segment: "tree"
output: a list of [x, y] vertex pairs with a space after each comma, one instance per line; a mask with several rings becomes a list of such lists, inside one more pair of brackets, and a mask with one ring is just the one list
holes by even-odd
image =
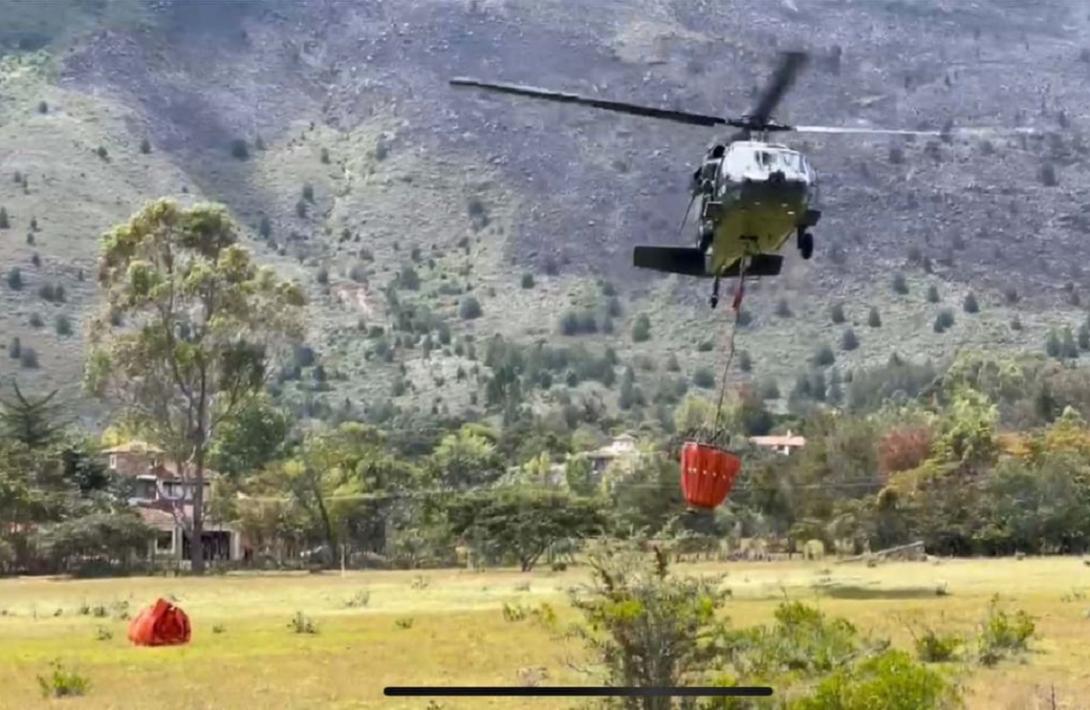
[[1046, 341], [1046, 352], [1050, 357], [1059, 358], [1063, 352], [1063, 347], [1059, 336], [1055, 330], [1051, 330], [1048, 335]]
[[979, 312], [979, 305], [973, 293], [969, 292], [966, 296], [963, 305], [964, 311], [969, 314], [975, 314]]
[[[114, 228], [103, 240], [98, 283], [106, 293], [105, 306], [91, 331], [91, 351], [86, 370], [86, 386], [98, 396], [115, 400], [129, 415], [144, 418], [160, 444], [184, 469], [194, 484], [192, 515], [182, 521], [192, 531], [193, 571], [199, 573], [204, 569], [202, 547], [205, 466], [210, 447], [221, 424], [231, 420], [263, 388], [277, 358], [302, 337], [303, 291], [296, 285], [281, 281], [270, 268], [257, 268], [248, 252], [237, 244], [239, 230], [222, 206], [203, 204], [186, 209], [169, 200], [157, 200], [140, 211], [127, 223]], [[141, 327], [120, 332], [111, 326], [110, 312], [121, 312]]]
[[214, 469], [227, 475], [238, 476], [254, 473], [282, 454], [290, 428], [287, 414], [275, 405], [267, 395], [262, 394], [254, 397], [238, 410], [237, 414], [220, 427], [209, 451], [209, 461]]
[[23, 286], [23, 281], [19, 267], [13, 267], [8, 272], [7, 279], [8, 286], [13, 290], [21, 290]]
[[844, 323], [846, 319], [843, 306], [842, 304], [838, 303], [832, 307], [830, 312], [831, 320], [834, 324], [840, 324]]
[[564, 539], [585, 537], [601, 533], [607, 525], [601, 502], [595, 499], [577, 497], [563, 491], [543, 491], [520, 487], [506, 487], [498, 490], [466, 495], [456, 499], [448, 508], [448, 517], [454, 534], [486, 545], [499, 555], [513, 555], [517, 559], [523, 572], [531, 571], [539, 558], [553, 544]]
[[632, 333], [632, 338], [634, 342], [639, 343], [645, 342], [649, 340], [651, 336], [651, 324], [649, 318], [646, 314], [640, 314], [637, 318], [634, 325]]
[[[592, 658], [604, 667], [610, 685], [621, 687], [666, 687], [699, 683], [720, 661], [717, 640], [726, 636], [726, 631], [717, 614], [726, 603], [727, 593], [719, 585], [719, 579], [707, 577], [677, 577], [670, 574], [667, 551], [655, 547], [652, 554], [643, 553], [630, 543], [605, 546], [593, 550], [588, 559], [591, 570], [591, 583], [570, 592], [572, 606], [582, 614], [584, 621], [574, 632], [586, 645]], [[665, 710], [674, 706], [668, 697], [648, 697], [626, 703], [623, 707], [642, 710]]]
[[471, 488], [488, 484], [496, 480], [502, 472], [502, 463], [491, 434], [471, 425], [465, 425], [455, 433], [444, 436], [429, 458], [426, 466], [432, 478], [445, 486], [456, 488]]
[[0, 229], [6, 229], [10, 228], [10, 219], [7, 211], [5, 207], [0, 207]]
[[841, 339], [841, 346], [844, 351], [853, 351], [859, 347], [859, 340], [852, 328], [848, 328], [844, 332]]
[[739, 367], [740, 371], [747, 373], [751, 372], [752, 368], [752, 360], [747, 350], [744, 350], [739, 353]]
[[894, 292], [901, 295], [906, 295], [909, 291], [907, 282], [903, 274], [898, 273], [894, 276], [892, 284]]
[[150, 142], [147, 138], [143, 138], [140, 144], [140, 152], [143, 154], [149, 154], [151, 151], [151, 146]]
[[927, 293], [927, 301], [930, 303], [938, 303], [940, 300], [940, 296], [937, 288], [934, 284], [930, 284], [928, 288]]
[[881, 327], [882, 323], [879, 312], [877, 307], [872, 307], [869, 312], [868, 319], [868, 325], [873, 328]]
[[53, 402], [58, 390], [53, 391], [41, 398], [29, 399], [22, 393], [17, 383], [13, 382], [14, 400], [0, 400], [0, 433], [4, 438], [20, 442], [30, 449], [39, 449], [55, 442], [59, 434], [64, 428], [61, 415], [63, 405]]

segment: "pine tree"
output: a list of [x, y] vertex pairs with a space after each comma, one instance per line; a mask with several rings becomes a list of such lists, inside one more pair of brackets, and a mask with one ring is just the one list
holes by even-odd
[[57, 393], [57, 389], [42, 398], [35, 400], [27, 399], [20, 390], [17, 384], [13, 383], [15, 397], [14, 401], [0, 400], [0, 432], [4, 438], [20, 442], [30, 448], [41, 448], [53, 442], [65, 426], [59, 421], [62, 405], [52, 402]]

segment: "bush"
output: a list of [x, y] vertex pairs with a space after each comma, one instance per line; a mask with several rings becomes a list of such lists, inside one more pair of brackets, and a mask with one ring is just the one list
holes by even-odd
[[309, 183], [305, 183], [303, 186], [301, 191], [302, 199], [308, 201], [306, 202], [314, 203], [314, 193], [313, 186]]
[[63, 314], [59, 314], [55, 320], [55, 327], [56, 333], [60, 336], [69, 336], [73, 333], [71, 323], [68, 317]]
[[297, 216], [302, 219], [307, 217], [308, 210], [307, 203], [304, 199], [299, 199], [296, 204], [295, 209]]
[[892, 710], [936, 710], [957, 705], [958, 692], [943, 675], [912, 660], [908, 654], [899, 650], [888, 650], [853, 667], [840, 669], [822, 680], [812, 695], [791, 706], [801, 710], [868, 710], [872, 708], [886, 708]]
[[230, 153], [235, 159], [244, 160], [249, 157], [249, 148], [245, 139], [237, 138], [230, 142]]
[[821, 367], [827, 367], [835, 363], [835, 355], [832, 349], [829, 345], [821, 345], [815, 353], [812, 359], [815, 365]]
[[44, 322], [42, 318], [39, 314], [35, 312], [30, 315], [28, 322], [31, 327], [38, 328], [44, 326]]
[[711, 352], [714, 348], [714, 343], [710, 340], [706, 340], [698, 343], [697, 348], [698, 352]]
[[419, 289], [421, 281], [419, 275], [411, 265], [407, 264], [402, 267], [397, 277], [397, 284], [399, 288], [406, 290], [415, 291]]
[[963, 305], [964, 311], [969, 314], [975, 314], [979, 312], [979, 305], [973, 293], [971, 292], [966, 295]]
[[9, 357], [13, 359], [19, 359], [21, 355], [21, 342], [20, 337], [16, 336], [11, 339], [8, 350]]
[[769, 378], [761, 383], [759, 389], [759, 394], [762, 400], [775, 400], [780, 398], [781, 394], [776, 379]]
[[65, 301], [65, 291], [63, 286], [47, 283], [39, 287], [38, 294], [44, 300], [55, 303], [60, 303]]
[[8, 286], [13, 290], [21, 290], [24, 284], [19, 267], [13, 267], [8, 271], [7, 278]]
[[892, 287], [894, 292], [901, 295], [905, 295], [909, 293], [909, 290], [907, 282], [903, 274], [898, 273], [893, 277]]
[[85, 695], [90, 689], [91, 684], [88, 678], [75, 671], [67, 671], [58, 660], [51, 663], [52, 670], [50, 674], [46, 676], [39, 675], [37, 678], [41, 692], [44, 698], [76, 697]]
[[902, 148], [895, 146], [890, 148], [889, 153], [889, 162], [893, 164], [903, 164], [905, 159], [904, 152]]
[[869, 327], [876, 328], [881, 327], [882, 323], [879, 311], [877, 307], [872, 307], [869, 312], [868, 317], [868, 323]]
[[830, 312], [830, 317], [833, 324], [843, 324], [846, 320], [843, 305], [839, 303], [833, 305]]
[[49, 107], [46, 101], [43, 100], [39, 102], [38, 107], [38, 113], [44, 114], [48, 113]]
[[958, 649], [963, 641], [957, 635], [949, 634], [937, 634], [933, 629], [927, 629], [923, 635], [913, 638], [918, 660], [928, 663], [950, 662], [956, 658]]
[[927, 296], [927, 301], [930, 303], [938, 303], [940, 300], [940, 296], [937, 287], [933, 284], [928, 287]]
[[139, 149], [142, 154], [149, 154], [151, 151], [151, 145], [148, 139], [145, 138], [141, 141]]
[[533, 275], [530, 273], [524, 273], [521, 278], [520, 286], [524, 289], [531, 289], [534, 287], [535, 283]]
[[7, 211], [5, 207], [0, 207], [0, 229], [6, 229], [10, 228], [10, 219]]
[[459, 305], [459, 316], [464, 320], [472, 320], [480, 317], [483, 313], [480, 303], [474, 296], [470, 295], [462, 299]]
[[305, 615], [299, 610], [294, 617], [288, 622], [288, 628], [297, 634], [309, 634], [313, 635], [318, 633], [318, 628], [314, 621]]
[[997, 599], [993, 598], [989, 605], [987, 614], [981, 625], [981, 631], [978, 640], [978, 660], [983, 665], [990, 666], [994, 665], [1004, 658], [1028, 650], [1028, 643], [1035, 634], [1036, 629], [1034, 619], [1023, 610], [1016, 611], [1013, 615], [999, 609]]
[[1040, 168], [1039, 177], [1042, 184], [1047, 187], [1054, 187], [1058, 185], [1058, 179], [1054, 165], [1050, 163], [1047, 163]]
[[271, 222], [268, 216], [263, 215], [259, 223], [258, 232], [263, 239], [268, 239], [271, 235]]
[[320, 162], [324, 164], [330, 164], [330, 157], [329, 152], [327, 148], [323, 147], [320, 152]]
[[739, 354], [738, 364], [740, 371], [747, 373], [751, 372], [752, 368], [752, 361], [751, 357], [747, 351], [743, 350]]
[[693, 384], [700, 388], [709, 389], [714, 387], [715, 383], [715, 374], [710, 368], [702, 367], [694, 371], [692, 378]]
[[677, 359], [676, 354], [670, 353], [667, 358], [665, 366], [668, 371], [672, 372], [676, 372], [680, 371], [680, 365]]
[[848, 328], [844, 332], [841, 339], [841, 346], [844, 351], [853, 351], [859, 347], [859, 340], [852, 328]]
[[105, 147], [100, 145], [95, 151], [95, 153], [99, 158], [103, 160], [108, 161], [109, 157], [108, 151]]
[[955, 322], [954, 316], [952, 311], [948, 309], [943, 309], [936, 317], [933, 327], [934, 332], [941, 334], [953, 326]]
[[1008, 304], [1013, 304], [1018, 302], [1020, 297], [1018, 292], [1016, 288], [1012, 287], [1007, 287], [1004, 292], [1005, 298]]
[[640, 314], [637, 318], [632, 331], [632, 338], [634, 342], [639, 343], [645, 342], [649, 340], [651, 336], [651, 324], [649, 318], [646, 314]]
[[789, 305], [786, 299], [780, 299], [777, 304], [775, 310], [776, 315], [783, 318], [790, 318], [793, 314]]
[[370, 597], [370, 592], [367, 590], [360, 590], [347, 600], [344, 605], [347, 608], [364, 608], [369, 605]]

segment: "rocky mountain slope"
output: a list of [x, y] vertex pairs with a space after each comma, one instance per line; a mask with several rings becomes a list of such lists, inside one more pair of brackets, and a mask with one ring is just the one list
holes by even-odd
[[[284, 391], [306, 412], [345, 406], [364, 412], [386, 402], [452, 414], [484, 403], [489, 371], [472, 352], [495, 333], [523, 343], [610, 345], [649, 392], [675, 357], [683, 379], [722, 360], [700, 343], [723, 339], [727, 314], [706, 311], [706, 283], [636, 272], [630, 265], [633, 244], [676, 243], [691, 167], [715, 135], [697, 128], [451, 89], [448, 77], [470, 75], [714, 113], [743, 113], [782, 48], [807, 47], [816, 58], [777, 116], [787, 122], [937, 128], [947, 125], [1032, 125], [1050, 132], [1045, 138], [934, 142], [835, 136], [790, 136], [821, 173], [824, 214], [813, 261], [790, 260], [786, 275], [763, 283], [747, 300], [753, 319], [738, 341], [754, 362], [752, 377], [779, 379], [784, 394], [820, 343], [838, 349], [844, 327], [853, 326], [861, 347], [835, 356], [838, 370], [887, 360], [891, 352], [937, 359], [970, 345], [1041, 350], [1047, 331], [1081, 324], [1090, 222], [1085, 131], [1090, 107], [1089, 15], [1076, 0], [904, 0], [862, 1], [525, 0], [288, 0], [226, 4], [155, 0], [121, 0], [96, 7], [74, 2], [47, 14], [42, 4], [9, 0], [0, 80], [0, 199], [11, 225], [1, 231], [0, 334], [19, 339], [20, 358], [0, 358], [0, 375], [77, 394], [83, 341], [80, 327], [95, 304], [94, 267], [98, 235], [156, 196], [225, 202], [247, 229], [246, 239], [261, 258], [308, 284], [312, 298], [310, 348], [281, 380]], [[562, 335], [557, 326], [566, 311], [595, 313], [595, 334]], [[608, 387], [567, 379], [572, 388], [614, 402]], [[641, 314], [650, 318], [651, 340], [633, 343], [632, 325]], [[954, 312], [955, 326], [938, 334], [931, 325], [943, 307]], [[828, 308], [844, 302], [848, 324], [831, 324]], [[896, 272], [906, 274], [907, 294], [890, 289]], [[976, 315], [961, 309], [969, 291], [981, 305]], [[881, 328], [867, 325], [872, 306], [881, 312]], [[481, 306], [479, 318], [464, 309], [470, 296]], [[37, 351], [38, 368], [24, 361], [27, 348]], [[930, 284], [938, 288], [940, 303], [924, 296]]]

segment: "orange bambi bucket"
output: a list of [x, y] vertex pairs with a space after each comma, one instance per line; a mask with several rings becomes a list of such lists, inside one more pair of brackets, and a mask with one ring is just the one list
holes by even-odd
[[731, 491], [733, 484], [741, 470], [741, 459], [732, 453], [711, 445], [689, 441], [684, 444], [681, 453], [681, 488], [686, 501], [692, 508], [713, 509], [721, 505]]

